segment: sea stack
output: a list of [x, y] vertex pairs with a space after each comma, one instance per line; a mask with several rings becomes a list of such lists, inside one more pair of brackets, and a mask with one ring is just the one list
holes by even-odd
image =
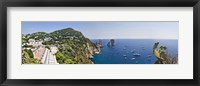
[[112, 39], [108, 42], [107, 46], [112, 47], [114, 47], [114, 41], [115, 43], [114, 39]]
[[100, 48], [104, 47], [103, 46], [102, 40], [98, 40], [96, 43], [96, 46]]

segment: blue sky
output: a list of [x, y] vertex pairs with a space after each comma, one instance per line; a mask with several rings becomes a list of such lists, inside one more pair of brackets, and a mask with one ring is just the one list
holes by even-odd
[[66, 21], [56, 22], [50, 21], [52, 22], [47, 22], [23, 21], [22, 24], [22, 34], [25, 34], [37, 32], [46, 32], [48, 33], [65, 28], [71, 27], [72, 28], [83, 33], [85, 37], [92, 39], [112, 39], [110, 38], [119, 39], [178, 39], [178, 36], [179, 22], [176, 21], [172, 22], [129, 22], [87, 22], [85, 21], [81, 22], [74, 21], [76, 22], [70, 22]]

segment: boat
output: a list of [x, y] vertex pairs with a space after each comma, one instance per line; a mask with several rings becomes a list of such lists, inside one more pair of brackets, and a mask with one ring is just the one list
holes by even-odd
[[135, 56], [140, 56], [142, 54], [136, 53], [132, 54]]
[[134, 53], [134, 50], [131, 50], [132, 53]]
[[135, 58], [130, 59], [133, 60], [135, 60]]
[[100, 54], [100, 52], [96, 51], [95, 54]]

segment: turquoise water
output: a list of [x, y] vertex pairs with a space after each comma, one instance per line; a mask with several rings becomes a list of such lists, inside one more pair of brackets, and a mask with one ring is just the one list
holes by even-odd
[[[157, 59], [156, 58], [153, 54], [153, 46], [155, 42], [159, 42], [159, 46], [166, 46], [168, 50], [168, 53], [176, 55], [178, 54], [178, 40], [160, 39], [115, 39], [115, 46], [113, 47], [108, 47], [107, 44], [109, 41], [109, 39], [104, 39], [102, 40], [103, 44], [103, 48], [101, 48], [101, 53], [99, 54], [94, 55], [94, 58], [90, 59], [95, 63], [93, 64], [154, 64]], [[93, 40], [91, 41], [95, 43], [98, 40], [93, 39]], [[132, 54], [137, 54], [136, 53], [141, 55], [139, 56], [135, 56]]]

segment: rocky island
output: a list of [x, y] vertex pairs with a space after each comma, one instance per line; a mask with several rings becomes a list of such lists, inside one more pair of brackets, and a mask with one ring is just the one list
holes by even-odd
[[103, 49], [103, 45], [102, 40], [98, 40], [96, 43], [96, 46], [99, 52], [96, 52], [96, 54], [100, 54], [101, 50], [102, 47]]
[[113, 39], [112, 39], [108, 42], [107, 46], [110, 47], [114, 47], [115, 40]]

